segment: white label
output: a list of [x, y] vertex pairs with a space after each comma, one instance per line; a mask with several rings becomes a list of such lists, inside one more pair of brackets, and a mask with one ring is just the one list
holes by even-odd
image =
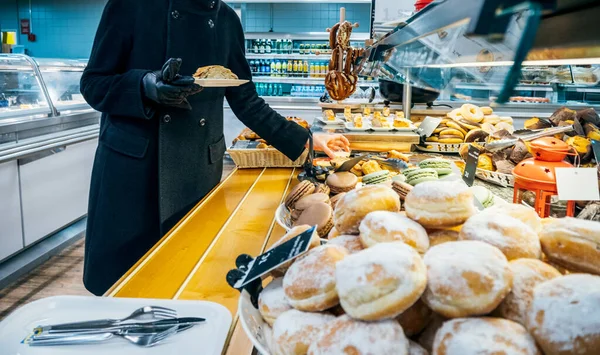
[[596, 168], [556, 168], [555, 170], [559, 200], [565, 201], [569, 200], [582, 201], [595, 201], [600, 200], [600, 193], [598, 185], [598, 173]]

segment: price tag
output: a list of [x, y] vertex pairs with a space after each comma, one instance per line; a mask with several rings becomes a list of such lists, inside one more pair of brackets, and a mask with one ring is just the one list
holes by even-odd
[[591, 140], [593, 151], [597, 165], [600, 165], [600, 141], [595, 140]]
[[248, 271], [244, 277], [235, 284], [235, 289], [240, 289], [247, 285], [251, 282], [275, 269], [283, 264], [300, 256], [308, 251], [310, 246], [310, 242], [317, 230], [316, 226], [292, 239], [274, 248], [255, 258], [248, 266]]
[[462, 176], [463, 180], [468, 186], [472, 186], [476, 175], [476, 171], [478, 163], [478, 159], [480, 154], [480, 150], [476, 147], [474, 145], [470, 145], [469, 148], [468, 155], [464, 171]]
[[555, 172], [557, 184], [558, 196], [559, 200], [566, 201], [570, 200], [581, 201], [595, 201], [600, 200], [600, 191], [598, 185], [598, 177], [596, 168], [556, 168]]
[[422, 122], [417, 129], [416, 132], [419, 136], [424, 137], [426, 138], [431, 136], [436, 128], [438, 127], [442, 120], [442, 118], [436, 118], [428, 116], [422, 121]]
[[257, 149], [257, 147], [260, 142], [247, 140], [238, 140], [233, 146], [232, 148], [235, 149]]

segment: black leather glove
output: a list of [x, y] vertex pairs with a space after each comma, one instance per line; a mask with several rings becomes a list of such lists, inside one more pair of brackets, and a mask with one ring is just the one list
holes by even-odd
[[164, 65], [160, 71], [150, 72], [143, 77], [143, 91], [146, 98], [160, 105], [164, 105], [184, 109], [191, 110], [191, 106], [188, 101], [187, 97], [202, 91], [202, 87], [194, 83], [194, 78], [191, 76], [180, 76], [179, 71], [181, 66], [182, 60], [178, 58], [170, 58]]

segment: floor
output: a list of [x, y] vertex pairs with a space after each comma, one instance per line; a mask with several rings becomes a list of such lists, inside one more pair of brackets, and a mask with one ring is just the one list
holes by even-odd
[[[52, 296], [63, 295], [92, 295], [84, 288], [82, 280], [83, 272], [84, 240], [83, 238], [51, 258], [47, 261], [31, 272], [23, 276], [5, 288], [0, 290], [0, 321], [21, 306], [36, 300]], [[233, 170], [234, 166], [230, 160], [226, 159], [224, 166], [223, 177], [226, 177]]]

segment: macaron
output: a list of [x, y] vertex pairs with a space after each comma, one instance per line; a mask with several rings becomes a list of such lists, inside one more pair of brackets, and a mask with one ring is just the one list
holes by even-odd
[[408, 193], [412, 190], [413, 186], [405, 182], [399, 181], [393, 181], [392, 184], [392, 188], [399, 196], [401, 201], [404, 201]]
[[381, 183], [385, 182], [389, 180], [389, 176], [390, 174], [388, 170], [382, 170], [380, 171], [374, 172], [370, 174], [363, 176], [362, 181], [365, 185], [372, 185]]
[[447, 175], [453, 172], [452, 171], [451, 162], [447, 160], [443, 159], [435, 158], [430, 159], [425, 159], [419, 163], [419, 167], [423, 169], [430, 168], [436, 170], [438, 174], [438, 176], [443, 175]]
[[315, 189], [314, 193], [323, 193], [329, 195], [331, 191], [330, 190], [329, 186], [328, 186], [325, 184], [320, 183], [315, 185]]
[[358, 182], [357, 176], [352, 173], [348, 172], [337, 172], [332, 174], [327, 177], [326, 183], [329, 187], [331, 191], [331, 194], [335, 195], [343, 192], [347, 192], [353, 190]]
[[315, 186], [312, 182], [307, 180], [303, 180], [290, 191], [287, 196], [285, 200], [285, 206], [291, 210], [295, 208], [295, 203], [303, 197], [312, 194], [315, 190]]
[[304, 225], [317, 226], [317, 233], [321, 238], [325, 238], [333, 227], [334, 226], [333, 217], [333, 210], [329, 204], [322, 202], [317, 203], [313, 204], [305, 210], [302, 213], [298, 219], [294, 224], [294, 226], [300, 225]]
[[488, 208], [494, 205], [494, 195], [489, 190], [484, 187], [480, 186], [472, 186], [471, 189], [475, 197], [484, 207], [484, 208]]
[[407, 179], [407, 183], [413, 186], [415, 186], [420, 183], [427, 181], [433, 181], [438, 180], [438, 175], [436, 170], [429, 168], [424, 169], [420, 169], [412, 170], [407, 172], [403, 172]]
[[303, 211], [312, 205], [321, 202], [330, 204], [330, 200], [328, 195], [324, 193], [314, 193], [310, 195], [308, 195], [303, 197], [295, 203], [295, 210]]
[[345, 196], [347, 194], [344, 192], [339, 194], [338, 194], [334, 196], [330, 199], [330, 203], [334, 210], [337, 204], [341, 199], [341, 198]]

